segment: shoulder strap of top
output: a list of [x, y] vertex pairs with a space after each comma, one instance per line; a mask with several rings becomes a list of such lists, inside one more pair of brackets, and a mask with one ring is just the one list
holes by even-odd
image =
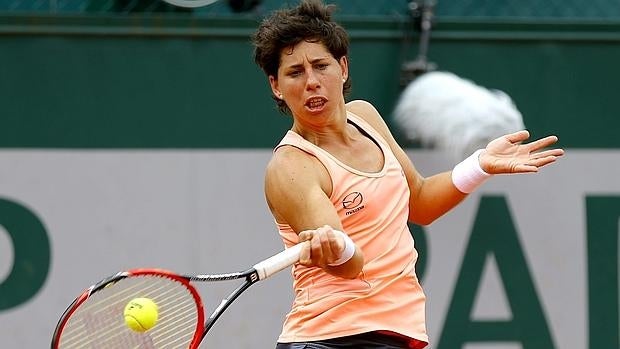
[[362, 118], [352, 112], [348, 111], [348, 120], [353, 123], [360, 128], [365, 132], [373, 139], [377, 142], [381, 142], [381, 143], [389, 148], [388, 144], [384, 137], [372, 126], [366, 121]]
[[298, 134], [294, 132], [289, 130], [282, 139], [276, 147], [275, 146], [274, 152], [281, 147], [285, 145], [289, 145], [293, 146], [310, 154], [316, 156], [316, 151], [312, 148], [311, 143], [306, 141]]

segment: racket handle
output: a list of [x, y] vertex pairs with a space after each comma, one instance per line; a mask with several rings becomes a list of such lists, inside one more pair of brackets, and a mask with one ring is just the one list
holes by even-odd
[[253, 268], [257, 271], [260, 281], [298, 262], [299, 260], [302, 248], [309, 242], [305, 242], [293, 246], [273, 256], [254, 265]]

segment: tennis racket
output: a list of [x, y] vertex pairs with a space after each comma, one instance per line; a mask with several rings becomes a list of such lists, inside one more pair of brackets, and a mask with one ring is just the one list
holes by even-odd
[[[91, 286], [75, 299], [62, 315], [56, 327], [51, 344], [51, 349], [92, 348], [139, 348], [143, 349], [162, 348], [197, 348], [216, 321], [237, 297], [256, 282], [263, 280], [299, 261], [302, 244], [298, 244], [256, 264], [246, 271], [220, 274], [182, 275], [159, 269], [136, 269], [120, 272]], [[158, 320], [152, 328], [143, 332], [136, 332], [126, 326], [123, 313], [126, 304], [133, 298], [145, 297], [154, 301], [159, 311]], [[243, 283], [233, 290], [206, 319], [201, 298], [197, 290], [192, 283], [235, 280], [246, 279]]]

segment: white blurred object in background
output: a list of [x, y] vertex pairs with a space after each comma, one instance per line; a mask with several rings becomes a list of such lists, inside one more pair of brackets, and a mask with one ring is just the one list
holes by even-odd
[[423, 74], [409, 83], [401, 95], [394, 112], [395, 121], [407, 140], [419, 143], [425, 147], [447, 150], [458, 162], [478, 149], [485, 147], [489, 141], [507, 133], [511, 133], [525, 128], [521, 114], [507, 94], [498, 90], [489, 90], [449, 72], [434, 71]]

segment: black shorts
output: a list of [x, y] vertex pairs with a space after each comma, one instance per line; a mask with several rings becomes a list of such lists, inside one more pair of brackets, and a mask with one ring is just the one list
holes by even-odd
[[[407, 340], [387, 334], [375, 332], [369, 332], [360, 334], [318, 341], [289, 343], [279, 343], [276, 345], [276, 349], [339, 349], [343, 348], [368, 349], [398, 349], [409, 348]], [[421, 346], [418, 348], [424, 348], [424, 343], [420, 342]]]

